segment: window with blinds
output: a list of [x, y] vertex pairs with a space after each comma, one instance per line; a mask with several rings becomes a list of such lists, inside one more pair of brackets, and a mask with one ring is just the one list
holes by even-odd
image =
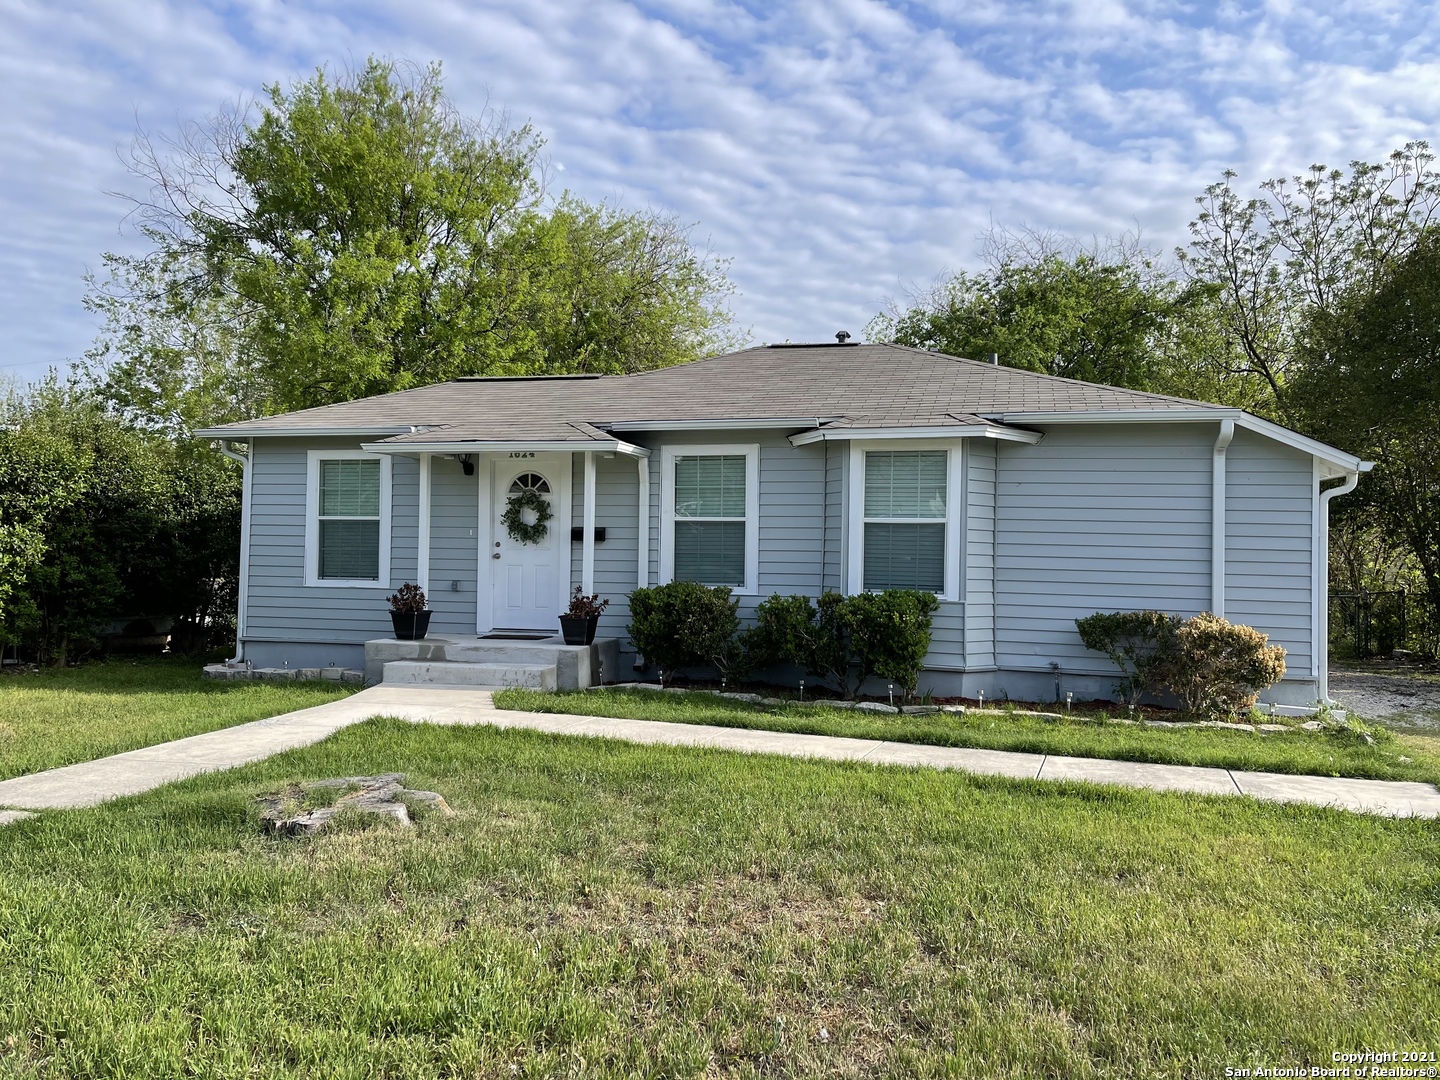
[[360, 581], [380, 579], [381, 463], [377, 460], [323, 460], [319, 462], [318, 549], [318, 578], [323, 579]]
[[708, 585], [745, 586], [747, 524], [747, 460], [745, 454], [729, 455], [681, 456], [674, 458], [674, 580], [689, 580]]
[[865, 454], [864, 499], [863, 585], [867, 591], [894, 588], [917, 589], [940, 593], [944, 590], [948, 455], [946, 450], [932, 451], [870, 451]]

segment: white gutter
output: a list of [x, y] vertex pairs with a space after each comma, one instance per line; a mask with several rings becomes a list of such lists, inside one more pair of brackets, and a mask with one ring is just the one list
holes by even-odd
[[252, 501], [252, 470], [250, 456], [253, 452], [253, 443], [246, 439], [247, 453], [239, 454], [230, 449], [226, 440], [220, 440], [219, 450], [225, 456], [240, 463], [242, 470], [242, 514], [239, 561], [239, 577], [237, 587], [236, 654], [227, 662], [238, 665], [244, 661], [244, 642], [247, 618], [250, 559], [250, 532]]
[[614, 453], [637, 458], [647, 458], [651, 450], [619, 440], [541, 440], [485, 441], [471, 440], [449, 442], [429, 441], [362, 443], [361, 448], [372, 453], [407, 456], [425, 453], [436, 454], [458, 454], [520, 452], [562, 452], [566, 453], [587, 452]]
[[1348, 472], [1342, 485], [1320, 491], [1318, 485], [1322, 477], [1316, 476], [1317, 492], [1314, 536], [1314, 625], [1312, 639], [1315, 656], [1314, 670], [1316, 677], [1318, 701], [1323, 704], [1334, 704], [1328, 693], [1328, 596], [1329, 504], [1334, 497], [1352, 492], [1357, 486], [1360, 472], [1365, 470]]
[[849, 442], [906, 439], [932, 439], [989, 438], [1001, 441], [1010, 441], [1034, 445], [1043, 439], [1043, 433], [1012, 429], [987, 424], [982, 425], [878, 428], [829, 428], [807, 431], [790, 437], [789, 441], [794, 447], [829, 441], [844, 441]]
[[1227, 418], [1220, 421], [1218, 436], [1213, 448], [1212, 463], [1212, 593], [1211, 610], [1214, 615], [1224, 618], [1225, 602], [1226, 526], [1226, 452], [1234, 436], [1235, 423], [1233, 419]]

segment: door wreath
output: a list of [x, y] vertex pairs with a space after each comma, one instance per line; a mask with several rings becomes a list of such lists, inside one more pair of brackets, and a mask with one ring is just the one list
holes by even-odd
[[[543, 540], [548, 532], [547, 524], [554, 515], [550, 504], [540, 492], [531, 488], [524, 488], [510, 494], [502, 519], [510, 539], [523, 544], [536, 544]], [[526, 510], [533, 512], [534, 521], [527, 523], [523, 515]]]

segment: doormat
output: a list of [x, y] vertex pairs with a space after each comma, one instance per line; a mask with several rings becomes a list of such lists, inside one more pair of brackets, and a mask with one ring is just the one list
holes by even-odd
[[554, 634], [536, 633], [515, 633], [497, 632], [480, 635], [481, 639], [500, 640], [535, 641], [546, 640], [558, 636]]

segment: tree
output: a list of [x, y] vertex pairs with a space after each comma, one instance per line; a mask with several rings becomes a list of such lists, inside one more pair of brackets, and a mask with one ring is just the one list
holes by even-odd
[[1299, 347], [1300, 362], [1285, 395], [1288, 408], [1315, 434], [1377, 463], [1364, 492], [1364, 508], [1394, 534], [1403, 538], [1419, 564], [1431, 606], [1440, 611], [1440, 227], [1424, 231], [1407, 251], [1381, 270], [1379, 278], [1353, 281], [1349, 291], [1311, 314]]
[[1191, 353], [1203, 342], [1202, 323], [1190, 315], [1206, 306], [1208, 289], [1184, 290], [1134, 238], [1103, 241], [1086, 248], [1048, 234], [992, 231], [985, 245], [986, 271], [945, 276], [927, 291], [910, 296], [908, 309], [893, 304], [867, 328], [868, 337], [978, 359], [995, 352], [1004, 365], [1047, 374], [1158, 392], [1183, 393], [1191, 386]]
[[129, 164], [151, 190], [135, 204], [134, 217], [154, 251], [142, 259], [108, 256], [109, 277], [93, 284], [89, 303], [106, 317], [106, 334], [91, 360], [117, 402], [177, 423], [314, 406], [441, 381], [463, 374], [623, 371], [693, 360], [728, 338], [724, 264], [695, 249], [673, 216], [589, 205], [567, 195], [547, 206], [540, 167], [541, 141], [529, 127], [510, 128], [501, 117], [463, 117], [446, 98], [438, 65], [422, 69], [371, 59], [363, 69], [333, 81], [324, 71], [287, 89], [271, 85], [258, 109], [234, 108], [170, 141], [138, 137]]
[[0, 618], [0, 640], [21, 645], [43, 662], [59, 663], [94, 649], [104, 623], [120, 615], [170, 617], [178, 622], [175, 643], [199, 651], [233, 606], [238, 567], [238, 478], [231, 464], [193, 443], [176, 443], [123, 422], [91, 392], [50, 379], [9, 404], [0, 440], [0, 534], [12, 556]]
[[1192, 244], [1176, 253], [1191, 282], [1210, 291], [1220, 306], [1228, 375], [1263, 380], [1268, 392], [1257, 410], [1286, 420], [1283, 389], [1300, 356], [1299, 338], [1315, 313], [1330, 313], [1341, 298], [1370, 291], [1381, 281], [1388, 267], [1410, 250], [1440, 209], [1440, 178], [1431, 167], [1434, 159], [1427, 142], [1412, 142], [1391, 154], [1385, 165], [1353, 161], [1348, 172], [1313, 164], [1306, 174], [1261, 182], [1262, 197], [1245, 199], [1234, 187], [1235, 173], [1229, 170], [1196, 199], [1201, 211], [1190, 224]]

